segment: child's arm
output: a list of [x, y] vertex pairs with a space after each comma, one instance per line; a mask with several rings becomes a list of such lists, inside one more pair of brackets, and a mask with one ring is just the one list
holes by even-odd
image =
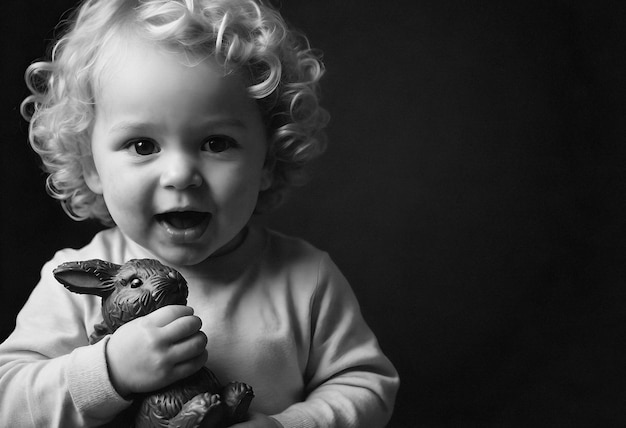
[[317, 291], [311, 303], [311, 328], [313, 332], [305, 378], [307, 388], [305, 401], [292, 405], [283, 412], [272, 416], [285, 427], [383, 427], [388, 421], [392, 412], [399, 381], [396, 370], [380, 349], [376, 338], [363, 319], [356, 299], [346, 280], [331, 260], [326, 256], [321, 264]]
[[43, 266], [41, 280], [18, 315], [14, 332], [0, 347], [0, 426], [15, 427], [46, 426], [85, 426], [105, 423], [131, 403], [118, 395], [108, 379], [105, 351], [109, 337], [92, 346], [88, 346], [88, 337], [93, 329], [93, 322], [99, 318], [100, 298], [93, 296], [79, 296], [67, 291], [52, 277], [52, 269], [64, 260], [54, 257], [59, 263], [50, 262]]

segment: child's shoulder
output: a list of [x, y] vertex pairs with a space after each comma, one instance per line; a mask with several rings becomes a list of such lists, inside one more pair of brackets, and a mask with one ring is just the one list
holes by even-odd
[[135, 245], [126, 238], [117, 227], [113, 227], [100, 231], [94, 235], [90, 242], [79, 248], [64, 248], [56, 252], [52, 260], [56, 263], [81, 260], [98, 259], [106, 260], [115, 263], [123, 263], [127, 260], [133, 258], [142, 258], [146, 256], [142, 252], [141, 246]]
[[320, 249], [305, 239], [295, 236], [290, 235], [271, 229], [266, 229], [267, 235], [267, 246], [269, 251], [274, 254], [283, 258], [287, 257], [290, 259], [303, 259], [320, 260], [321, 258], [328, 257], [328, 255], [326, 251]]
[[304, 272], [308, 272], [313, 275], [317, 276], [322, 272], [332, 271], [338, 274], [338, 269], [328, 253], [302, 238], [285, 234], [271, 229], [267, 229], [267, 236], [266, 257], [276, 266], [288, 270]]
[[319, 302], [326, 301], [342, 302], [347, 306], [358, 305], [350, 284], [328, 252], [320, 249], [306, 240], [298, 237], [291, 236], [272, 230], [268, 230], [265, 261], [270, 268], [269, 273], [278, 284], [283, 283], [286, 289], [310, 303], [314, 300]]

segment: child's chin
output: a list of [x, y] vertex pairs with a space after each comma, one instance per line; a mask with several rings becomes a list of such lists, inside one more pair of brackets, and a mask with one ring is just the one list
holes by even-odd
[[163, 263], [173, 267], [180, 266], [194, 266], [201, 263], [211, 256], [209, 251], [196, 251], [188, 249], [183, 249], [177, 250], [170, 248], [169, 248], [158, 251], [153, 251]]

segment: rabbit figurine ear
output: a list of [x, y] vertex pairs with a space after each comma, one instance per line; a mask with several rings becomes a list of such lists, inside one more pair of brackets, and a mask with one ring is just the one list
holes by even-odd
[[55, 278], [69, 290], [79, 294], [90, 294], [105, 297], [111, 293], [114, 289], [114, 283], [113, 278], [118, 272], [121, 266], [116, 264], [97, 259], [74, 262], [67, 262], [60, 265], [52, 272]]

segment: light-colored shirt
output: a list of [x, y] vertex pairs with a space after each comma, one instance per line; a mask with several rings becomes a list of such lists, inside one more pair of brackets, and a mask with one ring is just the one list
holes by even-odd
[[[188, 304], [203, 321], [202, 331], [207, 335], [209, 359], [206, 364], [223, 383], [237, 380], [252, 385], [255, 395], [250, 410], [271, 415], [286, 427], [383, 427], [390, 418], [399, 382], [397, 371], [382, 352], [374, 335], [363, 319], [353, 292], [344, 277], [326, 253], [303, 241], [261, 228], [251, 227], [244, 243], [233, 252], [210, 259], [206, 269], [200, 273], [176, 266], [186, 279], [189, 287]], [[131, 404], [116, 393], [108, 375], [105, 351], [108, 337], [94, 345], [88, 345], [88, 338], [102, 318], [100, 297], [72, 294], [53, 278], [52, 269], [64, 262], [98, 258], [120, 264], [132, 258], [155, 258], [152, 254], [124, 236], [117, 227], [97, 233], [91, 243], [79, 250], [67, 249], [58, 252], [42, 269], [41, 279], [17, 318], [15, 331], [0, 347], [0, 426], [22, 427], [27, 426], [47, 427], [98, 426], [106, 423]]]

